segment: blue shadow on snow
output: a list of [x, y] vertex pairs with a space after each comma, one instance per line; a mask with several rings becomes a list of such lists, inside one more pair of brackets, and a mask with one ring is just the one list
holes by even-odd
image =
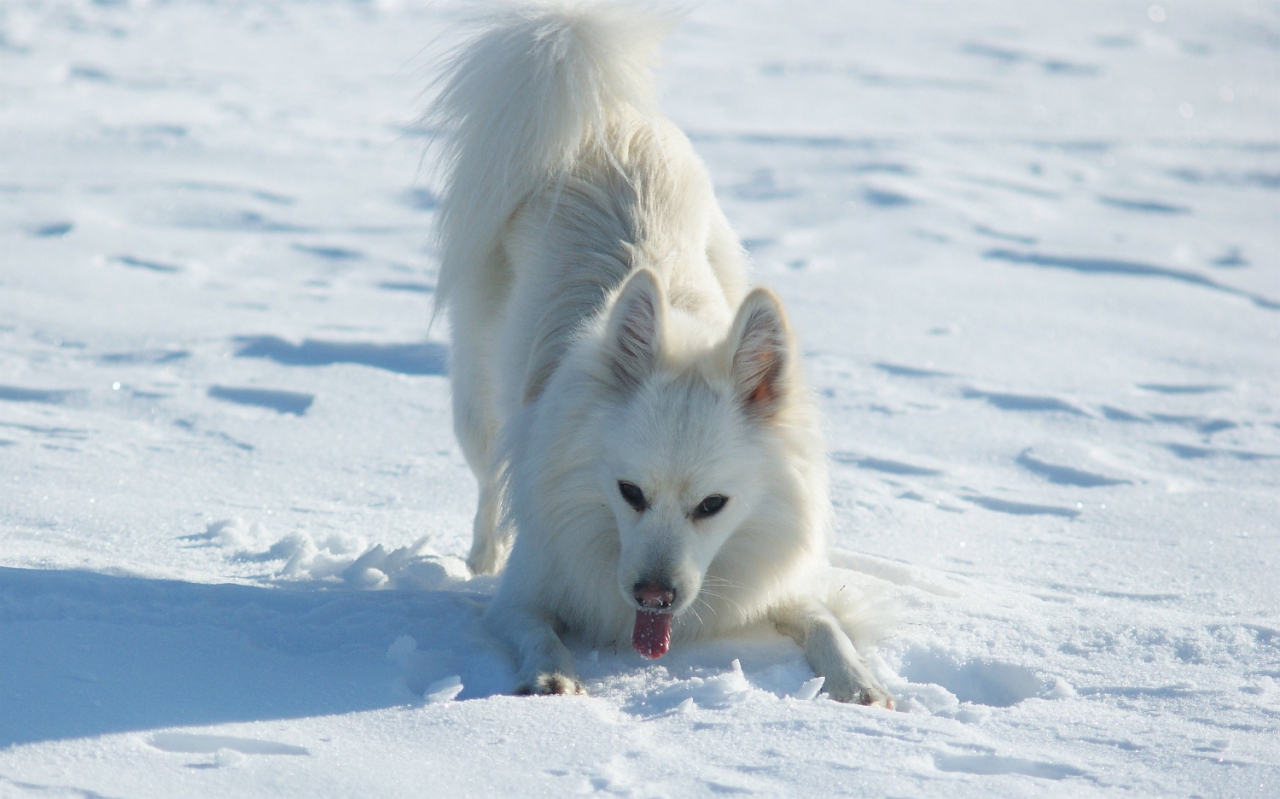
[[282, 414], [301, 416], [308, 410], [314, 400], [314, 395], [296, 392], [250, 388], [240, 388], [220, 386], [212, 386], [207, 393], [211, 397], [238, 404], [257, 406], [274, 410]]
[[1219, 283], [1194, 272], [1173, 269], [1156, 265], [1115, 259], [1070, 257], [1049, 255], [1033, 252], [1024, 253], [1006, 249], [991, 249], [982, 254], [984, 258], [1004, 261], [1010, 263], [1064, 269], [1089, 274], [1106, 274], [1163, 278], [1198, 286], [1249, 299], [1256, 306], [1270, 310], [1280, 310], [1280, 302], [1240, 289]]
[[35, 389], [13, 386], [0, 385], [0, 401], [21, 402], [33, 402], [51, 404], [63, 404], [85, 392], [78, 390], [55, 390]]
[[[83, 571], [0, 569], [0, 747], [129, 731], [358, 712], [414, 703], [416, 683], [458, 674], [465, 685], [459, 699], [487, 696], [509, 690], [511, 677], [505, 658], [483, 634], [479, 619], [482, 595], [446, 591], [375, 591], [206, 584], [105, 575]], [[406, 674], [386, 657], [390, 645], [404, 634], [417, 641], [415, 674]]]
[[360, 364], [398, 373], [416, 375], [446, 375], [448, 352], [446, 345], [434, 342], [380, 344], [360, 342], [333, 342], [308, 339], [296, 345], [275, 336], [237, 337], [240, 348], [236, 353], [236, 357], [266, 358], [285, 365], [302, 366], [321, 366], [342, 363]]

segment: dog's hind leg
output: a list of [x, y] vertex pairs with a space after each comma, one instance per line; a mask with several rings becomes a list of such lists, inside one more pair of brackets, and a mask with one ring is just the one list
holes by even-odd
[[501, 424], [498, 412], [496, 390], [490, 369], [493, 359], [495, 331], [489, 320], [499, 312], [502, 298], [498, 291], [459, 292], [450, 308], [454, 331], [450, 364], [454, 430], [466, 460], [477, 480], [479, 495], [473, 526], [473, 543], [466, 563], [473, 574], [492, 574], [502, 569], [511, 541], [511, 532], [502, 525], [502, 486], [497, 451], [497, 441]]
[[491, 607], [485, 619], [494, 634], [514, 649], [518, 662], [514, 693], [518, 695], [566, 694], [575, 695], [586, 694], [586, 689], [578, 678], [571, 654], [561, 640], [549, 618], [536, 610], [505, 605]]
[[771, 615], [779, 631], [792, 638], [803, 648], [807, 660], [816, 674], [824, 678], [823, 689], [831, 698], [838, 701], [893, 708], [893, 698], [875, 678], [832, 612], [819, 601], [810, 599], [797, 601], [775, 609]]
[[472, 574], [492, 574], [501, 570], [510, 548], [510, 536], [504, 534], [501, 517], [501, 483], [481, 477], [476, 515], [473, 522], [473, 542], [466, 562]]
[[472, 574], [494, 574], [503, 567], [511, 542], [511, 534], [502, 523], [502, 485], [495, 460], [496, 420], [492, 419], [483, 400], [474, 399], [466, 405], [462, 404], [457, 376], [454, 380], [455, 429], [467, 461], [476, 477], [479, 491], [477, 507], [473, 523], [473, 541], [466, 563]]

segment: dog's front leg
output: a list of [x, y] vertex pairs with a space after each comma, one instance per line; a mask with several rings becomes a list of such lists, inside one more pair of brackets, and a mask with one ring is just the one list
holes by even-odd
[[815, 672], [824, 678], [823, 690], [832, 698], [838, 701], [893, 708], [893, 698], [871, 673], [869, 668], [831, 611], [818, 600], [797, 600], [772, 612], [772, 617], [779, 631], [792, 638], [803, 648], [808, 662]]
[[494, 634], [514, 649], [518, 663], [514, 694], [520, 695], [543, 694], [585, 694], [586, 690], [578, 678], [571, 654], [560, 639], [549, 616], [533, 608], [506, 605], [492, 607], [485, 618]]

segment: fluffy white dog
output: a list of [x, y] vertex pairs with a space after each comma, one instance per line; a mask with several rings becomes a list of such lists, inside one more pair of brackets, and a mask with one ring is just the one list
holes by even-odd
[[562, 632], [599, 647], [628, 638], [645, 657], [660, 658], [672, 643], [713, 636], [767, 619], [798, 642], [835, 700], [892, 706], [837, 619], [815, 592], [829, 524], [826, 455], [790, 327], [777, 297], [764, 287], [748, 290], [744, 251], [714, 198], [711, 181], [686, 137], [656, 110], [649, 66], [671, 20], [618, 5], [561, 2], [502, 10], [453, 60], [430, 116], [446, 133], [447, 180], [440, 207], [441, 268], [436, 309], [448, 312], [453, 338], [451, 372], [455, 431], [481, 489], [469, 565], [475, 574], [506, 570], [485, 620], [517, 654], [518, 693], [583, 693]]

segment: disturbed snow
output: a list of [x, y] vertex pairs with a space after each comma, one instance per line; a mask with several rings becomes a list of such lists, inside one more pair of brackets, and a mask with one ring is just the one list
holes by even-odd
[[845, 706], [825, 700], [796, 646], [767, 630], [676, 650], [650, 663], [630, 649], [574, 650], [590, 698], [510, 698], [511, 664], [476, 623], [494, 582], [469, 578], [463, 565], [475, 489], [449, 429], [446, 331], [427, 327], [436, 266], [427, 244], [436, 186], [417, 125], [433, 56], [455, 41], [456, 2], [110, 2], [13, 0], [0, 11], [0, 682], [0, 795], [157, 796], [681, 795], [1274, 796], [1280, 793], [1280, 508], [1280, 242], [1275, 225], [1280, 176], [1280, 9], [1260, 2], [706, 3], [695, 8], [665, 47], [663, 107], [689, 132], [756, 264], [756, 277], [782, 294], [801, 338], [830, 436], [836, 521], [832, 582], [845, 601], [894, 610], [896, 624], [871, 657], [901, 712]]

